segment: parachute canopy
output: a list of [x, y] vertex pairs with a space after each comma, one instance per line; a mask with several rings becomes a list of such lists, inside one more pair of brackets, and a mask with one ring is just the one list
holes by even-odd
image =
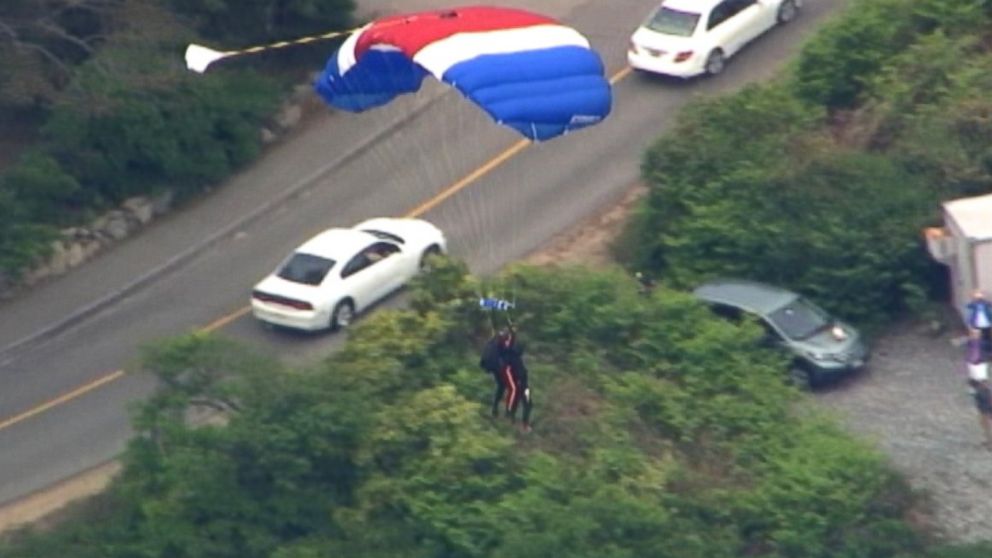
[[512, 128], [533, 140], [546, 140], [577, 129], [596, 124], [607, 116], [611, 108], [611, 87], [605, 76], [602, 60], [580, 33], [550, 18], [523, 10], [493, 7], [468, 7], [392, 16], [376, 20], [351, 34], [331, 57], [314, 84], [317, 92], [331, 106], [347, 111], [358, 112], [386, 104], [399, 95], [417, 91], [427, 73], [453, 86], [488, 113], [496, 122]]

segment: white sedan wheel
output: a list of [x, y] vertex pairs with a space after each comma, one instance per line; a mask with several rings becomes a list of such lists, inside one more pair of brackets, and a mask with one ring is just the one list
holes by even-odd
[[778, 9], [777, 17], [777, 21], [782, 24], [787, 23], [795, 19], [798, 9], [795, 0], [783, 0]]
[[336, 330], [346, 328], [351, 325], [355, 314], [353, 304], [346, 300], [338, 303], [333, 310], [330, 322], [330, 330]]
[[719, 49], [715, 49], [708, 55], [705, 65], [705, 70], [708, 75], [716, 75], [722, 72], [726, 63], [724, 53]]
[[437, 255], [441, 254], [440, 248], [436, 245], [432, 245], [423, 251], [419, 264], [419, 272], [426, 272], [430, 270], [430, 258]]

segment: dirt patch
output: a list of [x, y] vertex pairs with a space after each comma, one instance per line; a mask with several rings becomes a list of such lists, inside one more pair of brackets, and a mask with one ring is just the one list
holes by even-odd
[[28, 525], [37, 530], [43, 530], [58, 524], [75, 506], [83, 503], [94, 495], [102, 493], [121, 469], [120, 462], [114, 461], [99, 466], [74, 476], [46, 489], [36, 492], [0, 509], [0, 534], [7, 533]]
[[525, 262], [535, 265], [550, 265], [579, 263], [593, 267], [615, 265], [610, 250], [613, 240], [619, 235], [628, 216], [637, 203], [647, 192], [647, 186], [637, 185], [629, 190], [617, 205], [589, 218], [557, 236], [542, 248], [525, 257]]

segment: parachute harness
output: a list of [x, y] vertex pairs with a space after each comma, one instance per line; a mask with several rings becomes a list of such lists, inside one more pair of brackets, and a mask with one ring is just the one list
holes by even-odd
[[484, 311], [488, 311], [493, 335], [500, 329], [497, 325], [496, 314], [503, 313], [506, 324], [509, 328], [514, 328], [514, 323], [512, 313], [517, 307], [516, 292], [516, 285], [514, 284], [512, 291], [512, 295], [510, 299], [494, 297], [494, 296], [479, 296], [479, 307]]

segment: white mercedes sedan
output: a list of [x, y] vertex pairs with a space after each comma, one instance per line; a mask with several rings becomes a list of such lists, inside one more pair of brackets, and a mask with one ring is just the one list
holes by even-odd
[[726, 62], [746, 44], [780, 23], [792, 21], [797, 15], [801, 0], [664, 0], [632, 35], [627, 55], [629, 65], [636, 70], [685, 78], [706, 74], [715, 75], [723, 70]]
[[438, 228], [424, 220], [400, 218], [377, 218], [362, 222], [351, 228], [334, 228], [326, 230], [302, 244], [268, 276], [255, 286], [251, 295], [251, 306], [255, 317], [268, 324], [309, 331], [347, 327], [356, 315], [404, 285], [424, 267], [428, 257], [446, 252], [446, 238]]

